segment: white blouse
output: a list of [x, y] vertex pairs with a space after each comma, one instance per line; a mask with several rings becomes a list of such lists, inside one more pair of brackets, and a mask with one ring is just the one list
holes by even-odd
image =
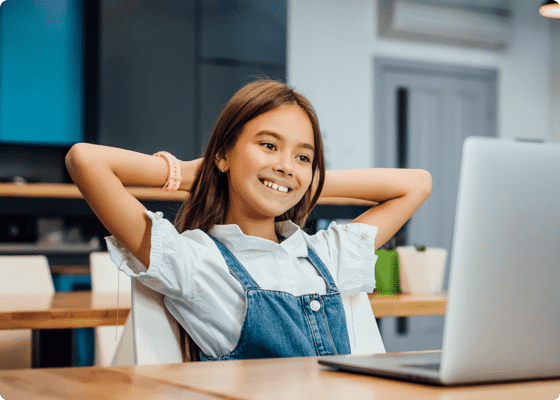
[[[200, 229], [180, 233], [160, 212], [145, 211], [152, 221], [150, 265], [148, 270], [112, 236], [106, 239], [111, 258], [122, 271], [154, 290], [163, 294], [166, 307], [205, 353], [214, 357], [222, 356], [231, 352], [236, 345], [240, 335], [245, 313], [245, 296], [243, 286], [230, 272], [221, 253], [212, 239]], [[332, 222], [328, 228], [309, 236], [291, 221], [276, 222], [276, 231], [285, 239], [279, 244], [266, 239], [245, 235], [236, 224], [215, 226], [208, 232], [228, 248], [262, 289], [284, 291], [296, 296], [311, 293], [326, 294], [327, 285], [307, 257], [307, 245], [317, 254], [329, 270], [343, 297], [349, 330], [352, 353], [356, 352], [356, 338], [354, 337], [352, 307], [361, 304], [360, 323], [372, 330], [370, 352], [384, 352], [376, 323], [368, 301], [359, 296], [358, 292], [373, 292], [375, 285], [375, 264], [377, 259], [374, 243], [377, 227], [359, 223], [340, 225]]]

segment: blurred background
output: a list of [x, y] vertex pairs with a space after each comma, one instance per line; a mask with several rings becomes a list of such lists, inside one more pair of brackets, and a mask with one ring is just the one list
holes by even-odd
[[[183, 159], [199, 158], [208, 140], [212, 126], [225, 102], [245, 83], [261, 76], [284, 80], [308, 97], [317, 110], [323, 131], [328, 169], [399, 167], [428, 169], [434, 180], [433, 194], [407, 224], [406, 233], [400, 244], [419, 244], [451, 250], [461, 144], [471, 134], [540, 142], [560, 142], [560, 20], [539, 15], [540, 0], [72, 0], [6, 0], [0, 8], [0, 178], [4, 181], [71, 183], [64, 165], [64, 156], [73, 143], [84, 141], [151, 153], [164, 149]], [[388, 351], [440, 348], [443, 317], [418, 317], [399, 319], [383, 318], [381, 330]], [[9, 223], [3, 221], [0, 241], [22, 241], [10, 236]], [[50, 219], [44, 226], [46, 231], [61, 221]]]

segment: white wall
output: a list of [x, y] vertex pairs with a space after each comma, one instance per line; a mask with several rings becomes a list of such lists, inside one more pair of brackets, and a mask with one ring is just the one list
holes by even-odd
[[551, 49], [551, 79], [552, 129], [552, 133], [551, 140], [558, 142], [560, 142], [560, 20], [552, 20], [551, 18], [550, 23], [552, 32]]
[[496, 68], [498, 72], [498, 136], [503, 137], [528, 138], [560, 141], [560, 136], [553, 127], [552, 121], [555, 115], [552, 108], [553, 96], [551, 55], [553, 30], [550, 21], [537, 13], [540, 0], [513, 0], [514, 30], [509, 47], [502, 52], [377, 38], [376, 13], [376, 0], [288, 0], [287, 67], [287, 81], [309, 98], [317, 110], [323, 130], [328, 168], [337, 169], [374, 166], [374, 125], [375, 111], [373, 106], [374, 76], [373, 63], [376, 56], [459, 65]]

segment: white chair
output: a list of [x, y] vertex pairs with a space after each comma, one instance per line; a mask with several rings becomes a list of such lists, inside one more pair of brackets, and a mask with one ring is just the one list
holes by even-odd
[[386, 352], [380, 333], [379, 329], [375, 321], [366, 317], [371, 311], [371, 305], [367, 293], [360, 292], [351, 296], [346, 296], [342, 297], [342, 301], [347, 319], [347, 325], [352, 354], [361, 354], [382, 353]]
[[164, 304], [163, 295], [154, 291], [142, 284], [136, 279], [132, 279], [131, 314], [127, 321], [117, 352], [112, 364], [116, 366], [129, 365], [145, 365], [179, 363], [190, 360], [188, 353], [188, 348], [186, 334], [180, 325], [171, 315]]
[[[118, 270], [114, 262], [111, 260], [108, 252], [92, 252], [90, 255], [90, 271], [92, 292], [99, 293], [117, 293], [118, 292], [131, 295], [131, 278], [123, 272]], [[119, 342], [124, 330], [124, 326], [101, 326], [95, 328], [94, 353], [95, 360], [94, 363], [95, 366], [107, 367], [111, 365]]]
[[[0, 256], [0, 294], [6, 294], [31, 293], [54, 294], [55, 290], [53, 281], [47, 258], [42, 255], [35, 255], [31, 256]], [[31, 368], [32, 364], [32, 330], [4, 330], [0, 332], [0, 369], [8, 369]]]
[[[162, 295], [143, 285], [135, 279], [132, 279], [132, 290], [131, 317], [126, 321], [125, 332], [121, 339], [117, 353], [113, 361], [113, 366], [143, 365], [173, 363], [198, 360], [189, 356], [198, 351], [182, 328], [165, 307]], [[373, 320], [371, 324], [364, 323], [367, 319], [363, 317], [371, 307], [367, 293], [358, 293], [352, 296], [343, 297], [343, 304], [349, 321], [348, 328], [352, 354], [379, 353], [386, 353], [377, 324]]]

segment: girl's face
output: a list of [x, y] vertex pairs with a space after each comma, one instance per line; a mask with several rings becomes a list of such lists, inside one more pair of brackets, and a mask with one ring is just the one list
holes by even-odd
[[301, 199], [311, 184], [312, 176], [312, 163], [314, 155], [314, 138], [312, 125], [304, 110], [296, 105], [286, 105], [260, 115], [246, 123], [235, 145], [226, 155], [226, 168], [228, 169], [229, 201], [226, 223], [253, 222], [273, 219], [296, 205]]

